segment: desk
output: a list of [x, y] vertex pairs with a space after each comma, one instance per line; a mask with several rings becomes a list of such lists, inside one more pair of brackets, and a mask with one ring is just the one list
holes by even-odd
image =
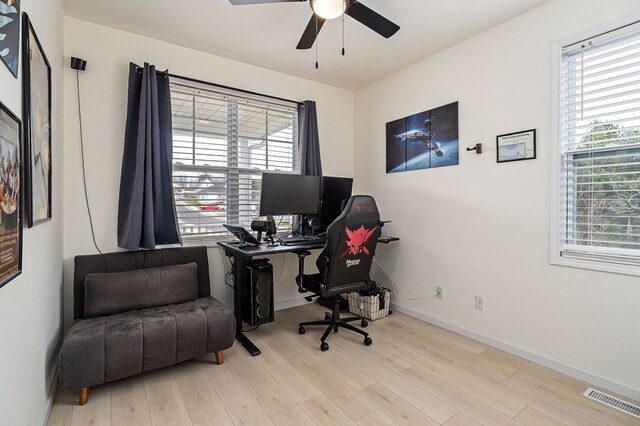
[[[237, 242], [217, 242], [224, 250], [226, 254], [234, 258], [234, 312], [236, 320], [236, 340], [253, 356], [258, 356], [261, 352], [257, 346], [244, 334], [242, 330], [244, 301], [242, 292], [245, 278], [245, 268], [248, 261], [255, 257], [266, 256], [284, 253], [295, 253], [307, 250], [320, 249], [324, 247], [326, 241], [312, 241], [294, 245], [282, 245], [272, 246], [262, 245], [255, 247], [248, 246], [240, 248]], [[400, 240], [396, 237], [380, 236], [377, 242], [385, 244], [390, 242]]]

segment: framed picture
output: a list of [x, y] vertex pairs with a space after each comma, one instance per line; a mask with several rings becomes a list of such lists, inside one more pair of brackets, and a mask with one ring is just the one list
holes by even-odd
[[26, 13], [23, 13], [23, 105], [25, 156], [25, 180], [27, 219], [27, 223], [29, 227], [37, 223], [51, 218], [51, 196], [52, 170], [51, 147], [51, 68], [43, 49]]
[[458, 112], [458, 101], [418, 113], [386, 123], [386, 173], [393, 173], [457, 165], [459, 161]]
[[0, 288], [21, 273], [22, 265], [22, 245], [23, 209], [21, 203], [22, 177], [22, 143], [21, 139], [22, 129], [21, 122], [4, 104], [0, 103]]
[[19, 60], [20, 23], [20, 0], [0, 0], [0, 56], [14, 77], [17, 77]]
[[534, 159], [536, 158], [536, 130], [534, 129], [511, 133], [497, 136], [497, 163], [525, 160]]

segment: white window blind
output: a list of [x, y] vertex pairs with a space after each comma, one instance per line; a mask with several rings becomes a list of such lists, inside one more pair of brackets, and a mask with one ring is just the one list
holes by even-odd
[[266, 171], [297, 172], [297, 108], [296, 104], [195, 82], [171, 77], [171, 94], [173, 129], [173, 182], [180, 233], [185, 243], [203, 243], [232, 238], [222, 224], [240, 225], [249, 228], [251, 221], [258, 217], [262, 172]]
[[562, 257], [601, 262], [640, 265], [640, 22], [562, 48], [560, 96], [561, 132], [559, 249]]

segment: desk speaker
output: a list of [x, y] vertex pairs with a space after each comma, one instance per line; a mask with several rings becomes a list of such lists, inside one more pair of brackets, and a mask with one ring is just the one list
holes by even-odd
[[274, 321], [273, 273], [272, 266], [267, 259], [259, 259], [251, 261], [247, 264], [245, 272], [244, 298], [243, 315], [243, 321], [249, 325], [254, 326]]

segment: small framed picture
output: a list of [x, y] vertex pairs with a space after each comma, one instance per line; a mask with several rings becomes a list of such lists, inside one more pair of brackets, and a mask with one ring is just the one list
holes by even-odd
[[22, 231], [23, 227], [22, 184], [22, 123], [5, 105], [0, 102], [0, 288], [20, 274], [22, 269]]
[[17, 77], [18, 72], [19, 58], [20, 28], [20, 0], [0, 0], [0, 56], [2, 60], [8, 68], [13, 76]]
[[534, 159], [536, 158], [536, 130], [534, 129], [523, 131], [500, 135], [497, 136], [497, 163], [525, 160]]

